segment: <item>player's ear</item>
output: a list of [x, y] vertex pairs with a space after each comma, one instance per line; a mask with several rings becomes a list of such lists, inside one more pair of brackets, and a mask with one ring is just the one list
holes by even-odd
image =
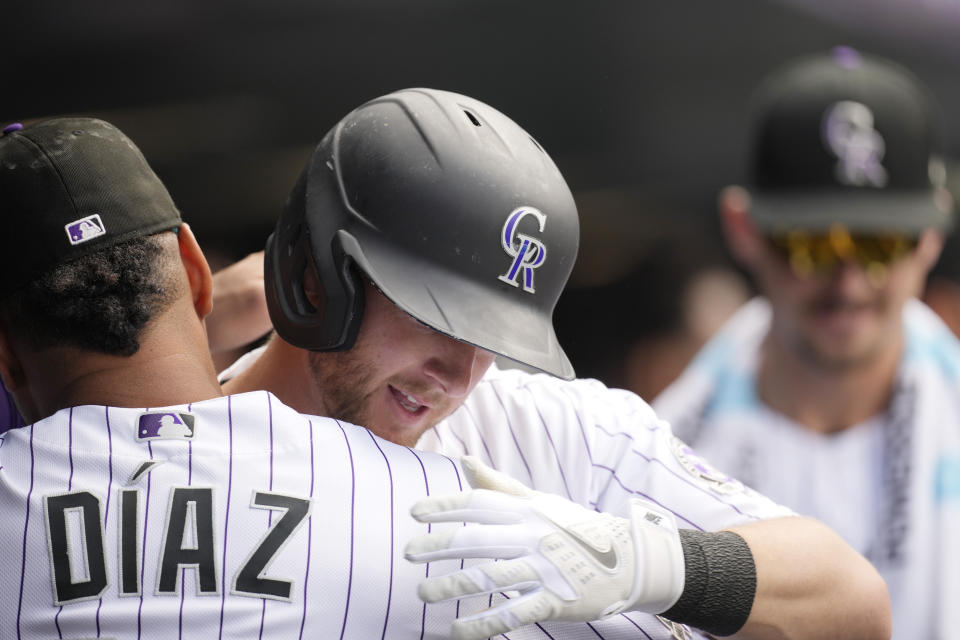
[[212, 289], [213, 283], [211, 271], [204, 255], [188, 224], [184, 223], [180, 226], [177, 234], [181, 261], [184, 267], [188, 278], [195, 310], [201, 319], [207, 316], [212, 309]]
[[319, 276], [311, 258], [304, 267], [303, 280], [302, 278], [304, 294], [308, 302], [317, 310], [320, 316], [323, 312], [325, 299], [321, 282]]
[[749, 216], [750, 200], [749, 193], [742, 187], [734, 185], [723, 188], [718, 197], [718, 206], [722, 229], [729, 248], [734, 258], [746, 267], [751, 267], [755, 263], [762, 248], [762, 236]]
[[916, 250], [916, 255], [920, 259], [922, 267], [925, 273], [930, 271], [938, 261], [943, 248], [944, 238], [942, 233], [933, 229], [927, 229], [921, 233], [918, 239]]

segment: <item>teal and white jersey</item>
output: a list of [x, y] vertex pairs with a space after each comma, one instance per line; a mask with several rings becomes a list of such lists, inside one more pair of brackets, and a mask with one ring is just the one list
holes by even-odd
[[671, 423], [675, 433], [718, 467], [777, 502], [824, 521], [873, 562], [887, 582], [893, 605], [894, 639], [904, 640], [954, 637], [960, 621], [960, 551], [955, 543], [960, 536], [960, 343], [932, 311], [917, 300], [910, 301], [904, 309], [905, 347], [890, 405], [884, 413], [836, 434], [817, 434], [763, 404], [756, 391], [760, 347], [770, 327], [771, 309], [764, 299], [754, 299], [737, 312], [697, 356], [684, 373], [653, 402], [658, 415]]

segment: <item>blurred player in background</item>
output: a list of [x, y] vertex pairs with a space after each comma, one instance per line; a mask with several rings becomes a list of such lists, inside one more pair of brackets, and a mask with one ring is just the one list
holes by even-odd
[[[718, 473], [675, 437], [638, 396], [573, 377], [573, 371], [554, 335], [550, 316], [574, 262], [579, 234], [576, 210], [565, 182], [541, 146], [507, 117], [475, 99], [442, 91], [415, 89], [390, 94], [358, 107], [325, 135], [299, 179], [266, 249], [266, 287], [271, 316], [278, 335], [224, 373], [230, 392], [263, 387], [297, 408], [360, 422], [391, 441], [457, 455], [470, 454], [536, 489], [562, 496], [589, 508], [629, 517], [637, 496], [659, 505], [678, 522], [685, 540], [686, 595], [663, 615], [725, 636], [741, 629], [745, 637], [820, 637], [844, 625], [850, 636], [884, 637], [886, 629], [884, 588], [871, 567], [830, 531], [812, 519], [794, 517], [732, 478]], [[549, 574], [536, 560], [524, 561], [497, 571], [429, 581], [421, 592], [429, 601], [474, 592], [505, 591], [519, 580], [525, 596], [499, 615], [500, 632], [529, 619], [520, 602], [534, 597]], [[462, 536], [411, 546], [410, 558], [467, 557], [486, 548], [539, 548], [526, 527], [505, 528], [498, 537], [473, 536], [467, 527]], [[493, 510], [457, 499], [428, 507], [429, 517], [490, 518]], [[558, 376], [536, 375], [493, 366], [494, 353]], [[602, 584], [567, 598], [565, 607], [575, 611], [579, 599], [607, 588]], [[744, 598], [749, 588], [755, 561], [757, 595]], [[557, 533], [549, 522], [543, 535]]]
[[895, 638], [944, 638], [953, 636], [960, 623], [957, 537], [960, 533], [960, 343], [934, 314], [916, 299], [941, 250], [945, 230], [951, 225], [949, 195], [938, 185], [943, 175], [934, 157], [933, 103], [911, 73], [892, 63], [840, 47], [829, 54], [801, 58], [772, 75], [757, 93], [750, 190], [731, 186], [720, 195], [720, 211], [730, 249], [754, 277], [763, 297], [748, 302], [698, 355], [687, 371], [658, 398], [654, 406], [678, 434], [714, 463], [766, 495], [829, 524], [878, 568], [891, 590]]

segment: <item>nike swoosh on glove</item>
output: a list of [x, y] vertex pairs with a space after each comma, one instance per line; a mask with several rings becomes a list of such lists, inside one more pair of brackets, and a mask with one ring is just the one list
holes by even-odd
[[448, 575], [425, 578], [417, 592], [426, 603], [509, 590], [520, 591], [520, 596], [479, 613], [455, 620], [451, 631], [455, 640], [481, 639], [543, 620], [591, 621], [629, 610], [660, 614], [677, 602], [684, 588], [684, 558], [675, 519], [669, 511], [639, 499], [632, 500], [630, 519], [592, 511], [561, 497], [532, 490], [512, 478], [487, 467], [474, 457], [466, 456], [460, 460], [473, 491], [419, 500], [410, 512], [420, 522], [468, 522], [472, 525], [413, 538], [405, 548], [406, 559], [419, 563], [456, 558], [489, 558], [503, 560], [477, 565]]

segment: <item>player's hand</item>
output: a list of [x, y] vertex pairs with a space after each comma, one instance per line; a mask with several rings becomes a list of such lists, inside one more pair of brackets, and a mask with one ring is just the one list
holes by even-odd
[[210, 349], [214, 354], [244, 346], [264, 335], [272, 328], [266, 303], [264, 281], [264, 251], [249, 254], [241, 260], [213, 274], [213, 310], [206, 320], [206, 324]]
[[594, 512], [558, 496], [534, 491], [468, 456], [461, 461], [473, 491], [421, 500], [412, 507], [411, 514], [421, 522], [466, 522], [479, 524], [413, 538], [404, 550], [408, 560], [420, 563], [453, 558], [487, 558], [502, 559], [443, 576], [426, 578], [418, 588], [419, 597], [428, 602], [503, 591], [519, 591], [519, 596], [486, 611], [455, 620], [451, 636], [457, 640], [480, 639], [542, 620], [594, 620], [630, 609], [657, 614], [668, 609], [678, 600], [684, 585], [684, 560], [675, 520], [669, 512], [640, 500], [633, 500], [630, 519]]

